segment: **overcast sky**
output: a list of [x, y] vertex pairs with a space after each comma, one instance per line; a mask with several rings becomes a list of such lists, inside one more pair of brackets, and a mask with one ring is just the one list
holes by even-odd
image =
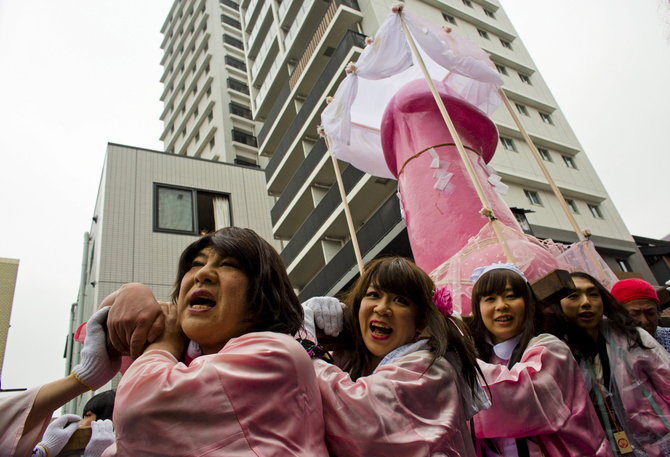
[[[171, 6], [172, 0], [62, 0], [58, 1], [0, 0], [0, 210], [0, 256], [20, 259], [10, 332], [2, 375], [2, 388], [31, 387], [64, 375], [63, 353], [70, 305], [77, 300], [84, 232], [89, 230], [107, 141], [159, 150], [161, 101], [160, 28]], [[504, 7], [594, 166], [632, 234], [659, 238], [670, 233], [670, 179], [670, 115], [670, 12], [667, 0], [502, 0]]]

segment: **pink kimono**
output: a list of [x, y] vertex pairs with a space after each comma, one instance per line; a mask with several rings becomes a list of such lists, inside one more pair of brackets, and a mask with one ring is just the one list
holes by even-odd
[[29, 414], [40, 387], [36, 387], [17, 394], [3, 394], [0, 397], [0, 456], [7, 457], [24, 457], [30, 455], [35, 445], [39, 442], [51, 419], [51, 415], [45, 417], [42, 423], [29, 430], [24, 433], [25, 422]]
[[314, 364], [322, 396], [328, 449], [335, 457], [382, 456], [422, 457], [435, 456], [474, 456], [473, 442], [469, 431], [463, 398], [464, 394], [457, 370], [444, 358], [440, 357], [427, 369], [433, 355], [428, 350], [420, 350], [396, 358], [390, 363], [378, 367], [373, 374], [352, 381], [349, 374], [333, 365], [317, 359]]
[[492, 395], [492, 407], [475, 415], [474, 420], [476, 438], [511, 438], [530, 437], [527, 441], [531, 456], [571, 457], [596, 456], [613, 456], [606, 437], [592, 404], [577, 364], [568, 346], [553, 335], [542, 334], [531, 339], [520, 361], [511, 368], [479, 361]]
[[282, 456], [328, 456], [324, 441], [323, 417], [320, 396], [311, 361], [303, 347], [290, 336], [272, 332], [255, 332], [231, 339], [218, 354], [200, 356], [187, 366], [179, 362], [167, 351], [149, 350], [130, 366], [118, 386], [113, 419], [118, 442], [104, 452], [103, 456], [209, 456]]
[[[602, 321], [601, 330], [606, 341], [612, 376], [622, 402], [624, 411], [616, 411], [626, 420], [627, 431], [633, 434], [632, 438], [640, 444], [649, 457], [661, 457], [670, 456], [670, 354], [647, 332], [638, 328], [642, 341], [649, 349], [634, 348], [629, 350], [627, 341], [619, 335], [609, 331], [606, 320]], [[620, 408], [620, 404], [614, 401], [615, 408]]]

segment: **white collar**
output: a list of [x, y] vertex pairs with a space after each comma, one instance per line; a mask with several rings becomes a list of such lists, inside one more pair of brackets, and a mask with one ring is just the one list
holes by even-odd
[[[496, 344], [492, 346], [493, 351], [497, 357], [505, 361], [509, 361], [514, 350], [518, 344], [521, 338], [522, 334], [518, 334], [518, 335], [503, 342]], [[491, 340], [489, 335], [487, 335], [487, 341], [492, 344]]]
[[399, 347], [390, 352], [383, 358], [375, 369], [375, 370], [384, 365], [392, 363], [396, 359], [405, 355], [421, 350], [428, 349], [428, 339], [420, 339], [420, 340], [413, 342], [407, 344]]

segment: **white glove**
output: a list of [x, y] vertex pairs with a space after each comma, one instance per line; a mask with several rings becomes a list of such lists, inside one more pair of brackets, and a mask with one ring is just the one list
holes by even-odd
[[73, 368], [72, 372], [79, 381], [90, 389], [95, 390], [101, 387], [114, 377], [119, 370], [121, 362], [120, 357], [110, 358], [106, 345], [106, 337], [103, 325], [106, 321], [109, 307], [104, 307], [92, 315], [87, 324], [86, 329], [86, 336], [83, 349], [81, 351], [81, 362]]
[[326, 335], [336, 336], [342, 331], [343, 327], [344, 305], [337, 299], [333, 297], [312, 297], [302, 304], [305, 314], [305, 327], [308, 331], [312, 331], [307, 326], [307, 322], [308, 310], [310, 310], [313, 317], [312, 325], [322, 329]]
[[42, 438], [33, 451], [33, 455], [47, 455], [54, 456], [58, 455], [77, 429], [81, 417], [74, 414], [67, 414], [57, 418], [49, 424]]
[[669, 291], [670, 291], [670, 280], [669, 280], [664, 283], [666, 284], [664, 285], [669, 286], [665, 288]]
[[99, 420], [91, 423], [92, 433], [91, 437], [84, 451], [84, 457], [100, 457], [105, 450], [114, 443], [115, 437], [113, 425], [112, 421], [107, 419], [108, 420]]

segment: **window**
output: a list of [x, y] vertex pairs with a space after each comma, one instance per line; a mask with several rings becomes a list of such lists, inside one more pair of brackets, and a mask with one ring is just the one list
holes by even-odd
[[228, 88], [244, 93], [248, 95], [249, 94], [249, 90], [248, 86], [244, 83], [235, 79], [231, 78], [228, 78], [227, 81]]
[[502, 46], [510, 50], [513, 50], [512, 46], [510, 42], [501, 38], [500, 41]]
[[454, 17], [450, 15], [443, 12], [442, 15], [445, 21], [454, 25], [457, 25], [457, 23]]
[[518, 73], [520, 80], [524, 83], [529, 85], [533, 85], [532, 84], [530, 77], [522, 73]]
[[229, 104], [229, 108], [231, 113], [248, 119], [252, 119], [252, 114], [251, 110], [247, 107], [239, 104], [237, 103], [232, 102]]
[[252, 134], [236, 128], [232, 129], [232, 137], [233, 141], [239, 142], [250, 146], [257, 147], [257, 141], [256, 137], [252, 135]]
[[214, 137], [212, 138], [211, 139], [209, 143], [209, 149], [212, 150], [214, 148], [215, 144], [215, 139]]
[[213, 119], [213, 111], [210, 110], [209, 114], [208, 112], [208, 120], [210, 123]]
[[478, 33], [481, 37], [486, 39], [488, 40], [490, 39], [488, 33], [486, 31], [479, 29], [477, 29]]
[[256, 163], [254, 160], [239, 156], [238, 156], [234, 159], [234, 163], [236, 164], [254, 167], [257, 168], [261, 168]]
[[495, 63], [495, 66], [498, 72], [503, 75], [508, 75], [508, 73], [506, 67], [497, 63]]
[[223, 38], [224, 43], [243, 50], [243, 42], [240, 40], [234, 37], [224, 33]]
[[553, 161], [550, 154], [548, 150], [543, 148], [537, 148], [538, 150], [538, 152], [542, 159], [549, 162], [553, 162]]
[[484, 9], [484, 11], [485, 15], [493, 19], [495, 19], [495, 13], [492, 11], [488, 9]]
[[229, 195], [183, 188], [154, 184], [154, 231], [160, 231], [193, 235], [210, 232], [231, 225], [232, 221]]
[[565, 202], [572, 212], [572, 213], [579, 214], [579, 211], [577, 205], [575, 201], [571, 199], [565, 199]]
[[572, 157], [563, 155], [562, 157], [564, 162], [568, 168], [577, 169], [574, 159]]
[[197, 132], [194, 138], [194, 140], [197, 144], [198, 141], [199, 143], [200, 137], [199, 131], [198, 134]]
[[620, 269], [624, 272], [631, 272], [632, 270], [629, 264], [626, 259], [616, 259], [616, 262]]
[[541, 206], [542, 206], [542, 203], [538, 192], [529, 190], [524, 190], [524, 192], [527, 198], [532, 205]]
[[208, 97], [211, 96], [211, 86], [207, 88], [206, 93], [206, 94]]
[[539, 113], [541, 118], [544, 123], [553, 125], [553, 121], [550, 115], [546, 113], [541, 112]]
[[517, 111], [521, 114], [527, 116], [529, 116], [529, 114], [526, 106], [522, 104], [518, 103], [515, 103]]
[[240, 22], [235, 19], [224, 14], [223, 15], [222, 13], [221, 18], [222, 23], [229, 25], [238, 29], [241, 29], [241, 25]]
[[505, 149], [511, 151], [517, 151], [514, 141], [511, 138], [500, 136], [500, 141], [504, 148]]
[[600, 209], [599, 205], [589, 204], [587, 205], [591, 213], [594, 218], [602, 219], [604, 218]]
[[226, 54], [225, 59], [225, 64], [234, 68], [244, 71], [246, 71], [246, 63], [241, 60], [240, 60]]
[[462, 3], [467, 6], [471, 8], [473, 8], [472, 4], [470, 0], [462, 0]]
[[195, 120], [199, 114], [199, 110], [197, 106], [194, 110], [193, 116]]

